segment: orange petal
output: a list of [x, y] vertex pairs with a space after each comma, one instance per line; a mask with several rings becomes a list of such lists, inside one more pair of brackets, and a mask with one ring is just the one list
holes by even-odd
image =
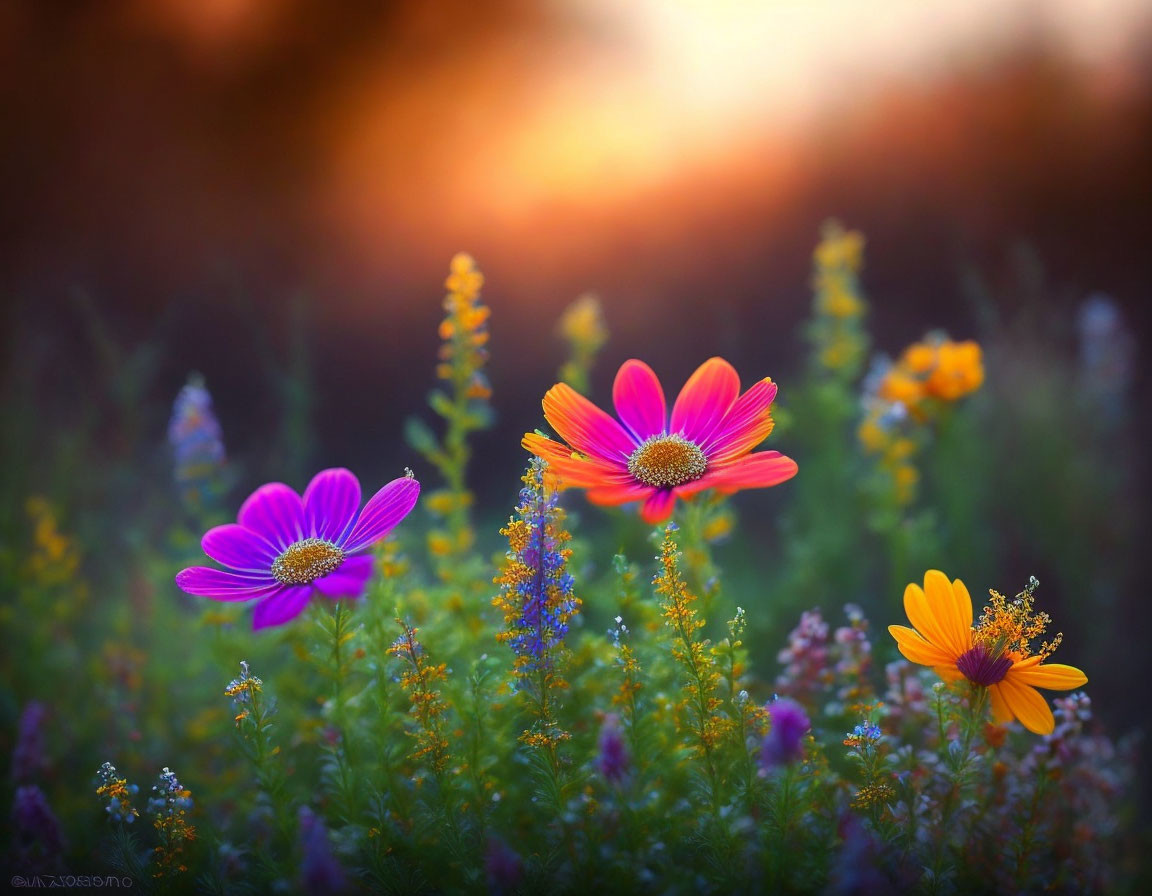
[[1000, 689], [1000, 683], [991, 685], [988, 689], [989, 693], [993, 720], [999, 724], [1007, 723], [1013, 720], [1014, 716]]
[[938, 666], [934, 667], [934, 671], [942, 680], [947, 682], [963, 680], [965, 676], [958, 669], [955, 665], [950, 665], [946, 666]]
[[1087, 681], [1086, 675], [1078, 668], [1062, 664], [1043, 664], [1026, 666], [1022, 668], [1022, 664], [1017, 664], [1008, 672], [1015, 680], [1025, 685], [1053, 690], [1069, 690], [1083, 686]]
[[736, 400], [714, 432], [708, 444], [702, 446], [711, 463], [724, 463], [745, 455], [767, 438], [774, 426], [770, 409], [778, 388], [768, 377], [754, 385]]
[[1044, 735], [1052, 733], [1055, 723], [1053, 713], [1047, 702], [1034, 688], [1015, 680], [1011, 670], [1007, 676], [998, 684], [1001, 694], [1014, 717], [1019, 720], [1024, 727], [1035, 734]]
[[646, 499], [654, 490], [651, 486], [635, 483], [631, 483], [624, 485], [620, 485], [589, 488], [586, 493], [586, 498], [591, 503], [603, 506], [613, 506]]
[[954, 600], [960, 616], [960, 624], [965, 633], [965, 637], [970, 639], [973, 622], [973, 604], [968, 590], [962, 580], [956, 579], [952, 583]]
[[561, 486], [588, 488], [610, 486], [615, 487], [635, 483], [623, 466], [615, 466], [597, 459], [574, 456], [572, 450], [564, 444], [535, 433], [527, 433], [521, 442], [525, 449], [548, 462], [550, 472], [561, 480]]
[[941, 644], [956, 652], [957, 657], [972, 647], [971, 618], [965, 623], [964, 614], [954, 592], [952, 583], [945, 574], [936, 569], [925, 572], [924, 589], [927, 601], [940, 627], [941, 632], [946, 640]]
[[559, 436], [579, 452], [614, 463], [625, 462], [636, 447], [637, 443], [618, 421], [564, 383], [558, 383], [547, 392], [543, 400], [544, 415]]
[[926, 640], [916, 630], [900, 625], [890, 625], [887, 629], [897, 642], [901, 653], [910, 661], [919, 664], [929, 666], [947, 666], [954, 661], [945, 651]]
[[964, 651], [954, 649], [938, 620], [921, 587], [913, 582], [905, 588], [904, 599], [905, 611], [914, 628], [928, 641], [949, 655], [952, 662]]
[[680, 497], [688, 497], [710, 488], [715, 489], [724, 495], [744, 489], [770, 487], [786, 481], [796, 475], [798, 468], [795, 461], [775, 451], [764, 451], [741, 457], [722, 465], [711, 467], [701, 479], [675, 487]]

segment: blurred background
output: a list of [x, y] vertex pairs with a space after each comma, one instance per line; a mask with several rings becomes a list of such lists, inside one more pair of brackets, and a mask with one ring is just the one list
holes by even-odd
[[[432, 383], [446, 264], [456, 251], [470, 251], [486, 275], [495, 426], [477, 436], [473, 484], [485, 517], [505, 516], [524, 460], [518, 436], [542, 423], [538, 404], [565, 355], [554, 330], [561, 310], [586, 289], [598, 293], [612, 337], [592, 377], [592, 397], [606, 404], [614, 370], [628, 356], [649, 360], [671, 392], [708, 355], [727, 356], [749, 381], [771, 374], [793, 419], [805, 414], [787, 395], [806, 352], [797, 334], [809, 312], [811, 253], [822, 221], [832, 216], [865, 233], [872, 347], [894, 354], [933, 327], [982, 342], [1001, 362], [988, 394], [1002, 397], [996, 432], [1011, 514], [968, 521], [989, 536], [950, 561], [950, 573], [1015, 591], [1032, 571], [1045, 580], [1072, 662], [1096, 657], [1103, 715], [1121, 731], [1137, 726], [1129, 684], [1152, 670], [1133, 631], [1152, 620], [1133, 552], [1144, 530], [1147, 371], [1142, 361], [1152, 269], [1152, 14], [1141, 0], [1057, 0], [709, 2], [253, 0], [9, 0], [0, 7], [0, 271], [6, 451], [3, 497], [14, 508], [31, 492], [55, 497], [74, 530], [101, 533], [111, 547], [88, 562], [114, 566], [118, 522], [139, 539], [143, 505], [171, 499], [164, 433], [172, 400], [192, 370], [202, 374], [214, 398], [235, 476], [229, 507], [260, 482], [281, 477], [299, 487], [320, 466], [348, 465], [368, 483], [391, 478], [417, 457], [400, 436], [405, 418], [422, 413]], [[1061, 383], [1083, 371], [1082, 303], [1101, 292], [1117, 313], [1115, 404], [1090, 456], [1075, 448], [1104, 406], [1065, 401]], [[1043, 403], [1060, 427], [1037, 430], [1062, 460], [1035, 462], [1027, 437], [1034, 357], [1044, 358]], [[776, 497], [741, 499], [750, 544], [772, 538]], [[1094, 559], [1073, 579], [1060, 572], [1060, 556]], [[783, 430], [774, 447], [803, 459]]]
[[500, 428], [489, 436], [493, 472], [506, 482], [521, 460], [496, 447], [536, 417], [536, 403], [558, 363], [549, 333], [561, 308], [586, 289], [599, 292], [614, 338], [599, 374], [604, 387], [619, 361], [639, 353], [674, 381], [711, 353], [725, 354], [752, 376], [781, 374], [796, 357], [795, 327], [807, 309], [809, 253], [822, 219], [834, 214], [869, 237], [867, 287], [875, 300], [873, 326], [890, 352], [936, 325], [967, 336], [975, 325], [960, 282], [965, 273], [1002, 286], [1015, 277], [1022, 249], [1041, 267], [1053, 316], [1097, 289], [1113, 295], [1136, 330], [1146, 330], [1152, 166], [1152, 18], [1139, 0], [982, 0], [962, 5], [897, 0], [869, 10], [856, 3], [630, 2], [319, 2], [315, 0], [128, 0], [55, 4], [13, 0], [0, 9], [0, 190], [0, 270], [6, 355], [33, 352], [60, 388], [43, 412], [73, 415], [94, 358], [75, 296], [82, 292], [123, 346], [166, 338], [154, 398], [170, 398], [191, 368], [206, 375], [235, 453], [254, 448], [276, 424], [251, 363], [261, 341], [282, 346], [292, 303], [306, 296], [308, 344], [316, 387], [317, 462], [396, 468], [406, 455], [391, 435], [424, 401], [445, 263], [456, 250], [471, 251], [487, 274]]

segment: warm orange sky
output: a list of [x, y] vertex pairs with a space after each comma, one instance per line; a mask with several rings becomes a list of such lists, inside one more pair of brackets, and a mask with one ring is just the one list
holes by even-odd
[[772, 163], [781, 143], [832, 107], [848, 111], [892, 82], [921, 83], [958, 65], [977, 65], [1031, 32], [1042, 29], [1064, 44], [1090, 77], [1119, 64], [1136, 49], [1126, 42], [1143, 4], [1133, 0], [973, 0], [965, 4], [896, 0], [878, 5], [849, 0], [761, 3], [714, 0], [674, 3], [657, 0], [570, 0], [552, 5], [556, 20], [550, 34], [514, 32], [477, 45], [401, 80], [389, 65], [357, 82], [333, 116], [330, 198], [342, 216], [370, 224], [381, 209], [412, 201], [411, 215], [430, 208], [439, 223], [481, 214], [498, 226], [514, 226], [552, 202], [584, 209], [627, 200], [701, 169]]
[[[797, 192], [842, 176], [828, 159], [859, 139], [869, 147], [858, 172], [884, 167], [892, 137], [922, 147], [910, 173], [933, 166], [942, 191], [973, 175], [989, 190], [1020, 181], [1018, 169], [993, 160], [976, 173], [941, 169], [953, 152], [970, 159], [973, 139], [1012, 162], [1015, 148], [996, 145], [1005, 123], [1016, 137], [1050, 138], [1027, 123], [1012, 124], [1013, 102], [1044, 111], [1046, 99], [1022, 81], [1007, 89], [1015, 56], [1061, 47], [1060, 81], [1036, 87], [1065, 97], [1123, 88], [1126, 72], [1137, 71], [1149, 19], [1140, 0], [897, 0], [879, 5], [850, 0], [775, 2], [616, 0], [424, 0], [386, 4], [365, 0], [129, 0], [65, 9], [19, 0], [0, 10], [0, 43], [19, 74], [0, 95], [9, 129], [8, 210], [19, 222], [20, 254], [21, 265], [63, 269], [54, 253], [80, 259], [81, 271], [117, 264], [136, 282], [147, 282], [147, 266], [179, 283], [193, 268], [259, 253], [285, 279], [311, 276], [317, 265], [356, 272], [363, 283], [383, 277], [420, 284], [459, 247], [484, 252], [485, 261], [517, 266], [544, 282], [578, 273], [595, 286], [600, 258], [625, 246], [678, 260], [688, 240], [763, 240], [747, 230], [782, 213]], [[1111, 158], [1094, 123], [1063, 107], [1056, 138], [1085, 142], [1087, 169]], [[992, 96], [1003, 89], [1026, 91], [1003, 107]], [[814, 222], [790, 220], [786, 227], [812, 233]], [[827, 215], [844, 205], [816, 197]], [[938, 96], [957, 106], [938, 109]]]

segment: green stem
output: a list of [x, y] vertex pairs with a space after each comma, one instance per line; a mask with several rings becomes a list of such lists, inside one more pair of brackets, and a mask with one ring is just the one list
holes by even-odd
[[683, 515], [684, 543], [683, 555], [686, 562], [690, 588], [700, 595], [704, 618], [711, 616], [712, 606], [719, 590], [716, 584], [717, 572], [711, 548], [704, 536], [704, 531], [711, 511], [722, 499], [708, 493], [686, 502]]
[[1050, 779], [1048, 772], [1045, 768], [1040, 774], [1035, 784], [1029, 806], [1028, 815], [1022, 827], [1021, 835], [1017, 843], [1015, 875], [1018, 890], [1023, 892], [1025, 888], [1025, 875], [1028, 869], [1028, 859], [1036, 837], [1037, 820], [1039, 815], [1040, 806], [1046, 793]]
[[251, 719], [253, 730], [251, 760], [255, 771], [258, 788], [269, 797], [276, 820], [276, 829], [281, 845], [286, 848], [292, 839], [291, 822], [292, 813], [289, 807], [283, 779], [278, 769], [268, 761], [275, 751], [269, 749], [268, 730], [269, 726], [267, 709], [260, 691], [253, 688], [249, 693], [251, 704]]
[[353, 782], [352, 763], [353, 748], [350, 728], [347, 718], [345, 693], [348, 673], [347, 653], [345, 645], [351, 636], [348, 630], [350, 614], [344, 601], [337, 601], [332, 611], [332, 644], [331, 655], [332, 689], [332, 724], [338, 736], [330, 748], [336, 770], [340, 796], [347, 821], [351, 823], [359, 816], [359, 808], [354, 801], [354, 796], [358, 791]]
[[715, 819], [719, 819], [720, 807], [718, 780], [713, 753], [707, 737], [708, 703], [707, 690], [704, 679], [704, 675], [697, 662], [692, 639], [684, 625], [684, 613], [677, 613], [677, 631], [683, 645], [687, 666], [693, 681], [692, 697], [696, 718], [696, 734], [705, 763], [709, 785], [709, 791], [712, 813]]
[[[962, 738], [959, 756], [951, 763], [951, 783], [941, 808], [939, 830], [933, 862], [933, 892], [939, 892], [940, 878], [949, 837], [949, 828], [953, 812], [965, 786], [969, 767], [971, 763], [971, 747], [974, 736], [984, 719], [988, 693], [987, 688], [971, 685], [969, 693], [969, 706], [962, 718]], [[947, 748], [947, 741], [941, 738], [942, 757], [947, 763], [950, 752]]]

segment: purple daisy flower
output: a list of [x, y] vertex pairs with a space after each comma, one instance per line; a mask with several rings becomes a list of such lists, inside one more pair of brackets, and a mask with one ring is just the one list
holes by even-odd
[[361, 487], [356, 477], [344, 468], [324, 469], [313, 478], [302, 497], [283, 483], [269, 483], [256, 490], [242, 505], [235, 523], [209, 529], [202, 539], [202, 549], [211, 558], [229, 569], [194, 567], [182, 570], [175, 581], [184, 592], [223, 601], [259, 601], [253, 616], [253, 630], [283, 624], [298, 616], [317, 592], [331, 598], [360, 597], [372, 571], [372, 558], [361, 553], [386, 535], [414, 508], [421, 486], [410, 473], [383, 486], [360, 511]]

